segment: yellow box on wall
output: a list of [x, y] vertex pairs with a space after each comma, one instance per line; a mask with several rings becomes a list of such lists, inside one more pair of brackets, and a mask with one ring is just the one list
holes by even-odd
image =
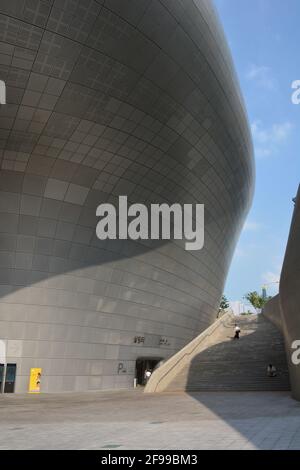
[[29, 391], [29, 393], [40, 393], [41, 379], [42, 369], [40, 368], [31, 368], [30, 371]]

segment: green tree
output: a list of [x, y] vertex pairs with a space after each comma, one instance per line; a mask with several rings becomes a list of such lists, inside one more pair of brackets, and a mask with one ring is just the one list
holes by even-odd
[[219, 311], [226, 310], [228, 307], [229, 309], [229, 304], [228, 300], [224, 294], [223, 294], [221, 298], [220, 304]]
[[264, 297], [261, 295], [256, 291], [251, 291], [253, 292], [249, 292], [244, 296], [247, 301], [254, 307], [256, 311], [261, 310], [264, 306], [271, 298], [270, 296], [268, 297]]

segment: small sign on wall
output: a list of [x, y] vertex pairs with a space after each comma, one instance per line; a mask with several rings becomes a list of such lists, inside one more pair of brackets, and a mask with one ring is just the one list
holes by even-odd
[[41, 381], [42, 368], [31, 368], [30, 371], [29, 391], [29, 393], [40, 393]]
[[6, 363], [6, 341], [0, 339], [0, 363]]

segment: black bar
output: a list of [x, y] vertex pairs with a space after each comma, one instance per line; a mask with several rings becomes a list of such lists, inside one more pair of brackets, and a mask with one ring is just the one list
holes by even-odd
[[86, 469], [88, 465], [96, 465], [103, 468], [120, 466], [124, 468], [136, 469], [141, 468], [151, 468], [152, 466], [167, 467], [178, 467], [182, 465], [193, 468], [198, 468], [205, 464], [211, 466], [220, 462], [220, 457], [222, 460], [222, 466], [227, 464], [233, 466], [239, 462], [247, 462], [247, 465], [252, 464], [269, 465], [273, 463], [286, 466], [289, 465], [299, 465], [300, 451], [257, 451], [253, 450], [237, 451], [201, 451], [173, 450], [169, 451], [165, 450], [151, 450], [147, 451], [141, 450], [104, 450], [82, 451], [48, 451], [30, 450], [28, 451], [1, 451], [1, 460], [2, 464], [9, 463], [24, 465], [26, 463], [30, 464], [40, 458], [46, 459], [47, 465], [60, 465], [65, 463], [69, 469], [73, 462], [77, 469], [81, 463]]

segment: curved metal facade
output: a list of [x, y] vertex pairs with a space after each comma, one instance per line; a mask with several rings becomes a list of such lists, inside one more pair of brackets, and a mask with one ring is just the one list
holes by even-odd
[[[7, 84], [7, 104], [0, 109], [1, 166], [0, 179], [0, 339], [6, 348], [6, 362], [17, 363], [16, 391], [27, 391], [30, 367], [42, 367], [42, 391], [89, 390], [132, 386], [137, 357], [169, 357], [214, 321], [234, 247], [251, 200], [253, 181], [252, 145], [243, 103], [224, 36], [209, 0], [124, 0], [46, 1], [12, 0], [0, 2], [0, 78]], [[205, 246], [201, 251], [187, 252], [180, 241], [163, 242], [99, 241], [96, 237], [96, 207], [103, 202], [116, 202], [119, 195], [127, 195], [129, 202], [205, 203]], [[144, 337], [144, 343], [134, 343], [136, 336]]]

